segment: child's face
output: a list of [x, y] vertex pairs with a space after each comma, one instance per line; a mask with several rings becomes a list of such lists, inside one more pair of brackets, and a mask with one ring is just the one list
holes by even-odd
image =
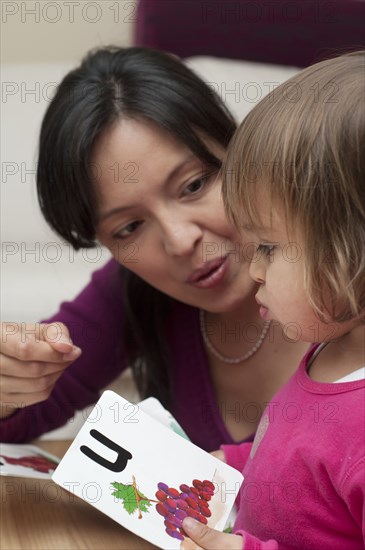
[[283, 326], [285, 335], [291, 339], [312, 342], [319, 342], [333, 340], [348, 332], [354, 326], [352, 321], [346, 323], [330, 322], [326, 323], [319, 319], [309, 304], [308, 296], [305, 289], [304, 280], [305, 252], [300, 232], [296, 230], [295, 235], [288, 235], [284, 218], [280, 211], [270, 207], [267, 200], [259, 203], [262, 214], [260, 226], [250, 228], [258, 248], [250, 266], [250, 276], [261, 285], [256, 295], [256, 299], [260, 306], [260, 315], [265, 319], [277, 320]]

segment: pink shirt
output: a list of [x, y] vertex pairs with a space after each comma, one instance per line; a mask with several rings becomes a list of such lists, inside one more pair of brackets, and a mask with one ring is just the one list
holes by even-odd
[[309, 549], [322, 550], [356, 550], [364, 548], [365, 521], [364, 502], [365, 478], [365, 380], [341, 383], [320, 383], [310, 379], [307, 373], [307, 365], [315, 347], [304, 357], [297, 371], [289, 381], [274, 397], [263, 414], [254, 442], [237, 445], [223, 445], [227, 462], [244, 473], [245, 478], [240, 494], [239, 508], [234, 530], [245, 537], [244, 550], [262, 549], [299, 550]]

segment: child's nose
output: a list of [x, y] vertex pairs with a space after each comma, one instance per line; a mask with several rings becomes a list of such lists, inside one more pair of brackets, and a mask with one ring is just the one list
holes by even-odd
[[265, 282], [266, 269], [264, 260], [262, 258], [262, 254], [255, 254], [251, 261], [249, 269], [249, 273], [252, 279], [257, 282], [261, 284]]

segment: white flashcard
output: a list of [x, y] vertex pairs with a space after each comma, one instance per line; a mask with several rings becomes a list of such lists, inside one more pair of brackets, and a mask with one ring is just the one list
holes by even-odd
[[171, 549], [188, 548], [191, 542], [183, 531], [182, 522], [187, 515], [215, 529], [223, 530], [243, 479], [239, 472], [188, 441], [142, 410], [143, 406], [130, 403], [113, 392], [105, 391], [99, 400], [51, 478], [67, 490], [80, 497], [123, 526], [160, 548]]

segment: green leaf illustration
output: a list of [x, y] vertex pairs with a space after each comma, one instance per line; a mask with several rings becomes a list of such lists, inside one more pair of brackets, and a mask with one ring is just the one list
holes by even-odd
[[139, 518], [142, 518], [142, 512], [147, 512], [152, 503], [148, 498], [137, 489], [136, 482], [133, 475], [133, 484], [125, 484], [114, 482], [111, 484], [116, 490], [111, 494], [115, 497], [122, 500], [124, 508], [131, 516], [137, 509], [139, 514]]
[[128, 498], [129, 492], [130, 494], [130, 490], [132, 487], [132, 492], [134, 492], [131, 484], [127, 485], [116, 482], [115, 482], [111, 484], [116, 490], [113, 494], [116, 498], [121, 499]]
[[148, 508], [152, 505], [150, 504], [152, 503], [147, 500], [140, 500], [139, 503], [140, 510], [143, 512], [147, 512], [149, 511]]

